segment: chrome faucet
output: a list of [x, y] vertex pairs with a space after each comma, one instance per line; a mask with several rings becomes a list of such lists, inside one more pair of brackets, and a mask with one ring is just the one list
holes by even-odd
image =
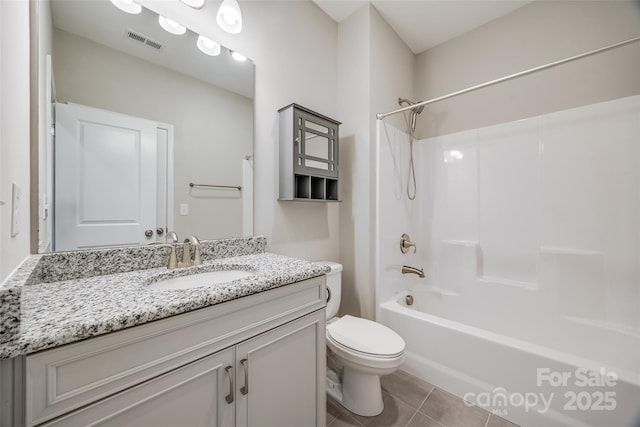
[[[195, 266], [202, 264], [201, 257], [201, 248], [199, 239], [192, 235], [190, 237], [184, 240], [182, 262], [178, 264], [180, 267], [184, 267]], [[190, 243], [194, 248], [194, 257], [192, 261], [191, 257], [190, 248]]]
[[420, 278], [424, 278], [425, 276], [423, 269], [419, 269], [411, 266], [403, 265], [402, 268], [402, 274], [407, 274], [409, 273], [418, 275]]
[[178, 243], [178, 237], [175, 231], [171, 231], [166, 234], [165, 239], [168, 243], [166, 243], [171, 249], [167, 267], [169, 269], [174, 269], [178, 267], [177, 257], [176, 252], [176, 243]]
[[178, 243], [179, 239], [175, 231], [170, 231], [172, 232], [168, 232], [165, 238], [168, 243], [172, 243], [174, 244]]

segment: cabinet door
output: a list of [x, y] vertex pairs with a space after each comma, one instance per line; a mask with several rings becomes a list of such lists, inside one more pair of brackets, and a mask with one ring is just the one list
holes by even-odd
[[76, 426], [134, 426], [138, 427], [187, 426], [193, 427], [210, 426], [231, 427], [235, 425], [235, 397], [231, 387], [233, 375], [234, 349], [227, 349], [181, 367], [146, 382], [55, 420], [45, 425]]
[[319, 310], [242, 343], [236, 347], [237, 406], [236, 411], [237, 427], [324, 427], [326, 423], [325, 366], [325, 310]]
[[294, 111], [294, 130], [297, 155], [298, 160], [294, 166], [295, 171], [299, 173], [305, 173], [327, 177], [338, 178], [338, 145], [339, 141], [338, 134], [338, 124], [315, 114], [296, 108]]

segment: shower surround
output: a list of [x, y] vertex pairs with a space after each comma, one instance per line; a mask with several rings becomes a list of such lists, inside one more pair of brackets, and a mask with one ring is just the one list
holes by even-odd
[[[416, 199], [410, 202], [404, 193], [407, 177], [408, 153], [407, 135], [382, 121], [378, 122], [376, 242], [376, 291], [378, 320], [396, 329], [407, 342], [407, 370], [523, 425], [624, 425], [635, 413], [640, 396], [640, 96], [633, 96], [502, 124], [418, 141], [414, 144], [418, 190]], [[554, 397], [549, 407], [529, 408], [516, 399], [531, 392]], [[616, 377], [615, 385], [581, 384], [582, 367], [599, 378]], [[400, 254], [399, 238], [406, 231], [417, 245], [416, 253]], [[403, 263], [425, 269], [426, 279], [399, 273]], [[567, 381], [556, 386], [545, 380], [546, 373], [568, 376]], [[514, 398], [506, 405], [495, 405], [496, 390]], [[416, 302], [412, 307], [403, 306], [405, 294], [412, 293]]]

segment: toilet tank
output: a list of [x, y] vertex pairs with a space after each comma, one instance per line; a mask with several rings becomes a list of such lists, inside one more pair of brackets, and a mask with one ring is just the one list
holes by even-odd
[[337, 315], [339, 309], [341, 298], [341, 275], [343, 268], [341, 264], [333, 262], [322, 261], [317, 263], [317, 264], [329, 266], [332, 270], [326, 274], [327, 295], [326, 318], [327, 320], [332, 318]]

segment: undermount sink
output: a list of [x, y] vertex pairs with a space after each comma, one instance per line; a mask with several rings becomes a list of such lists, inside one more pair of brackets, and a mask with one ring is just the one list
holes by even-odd
[[255, 275], [253, 272], [241, 270], [221, 270], [194, 274], [166, 279], [155, 282], [149, 285], [149, 288], [160, 290], [176, 290], [213, 285], [223, 283], [227, 283], [236, 280]]

